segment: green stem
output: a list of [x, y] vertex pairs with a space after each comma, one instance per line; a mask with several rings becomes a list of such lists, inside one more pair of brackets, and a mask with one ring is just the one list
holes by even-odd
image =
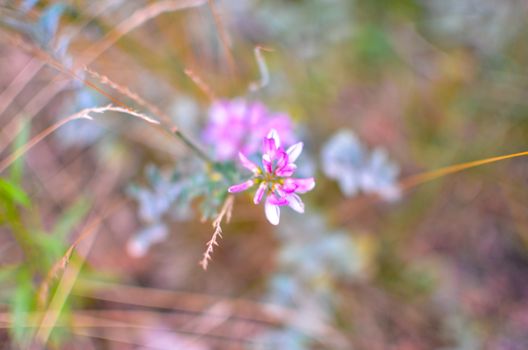
[[216, 166], [220, 164], [215, 161], [208, 155], [195, 143], [190, 139], [178, 130], [173, 130], [172, 133], [174, 135], [179, 139], [192, 151], [215, 171], [220, 174], [223, 178], [229, 182], [233, 182], [234, 180], [225, 170], [218, 166]]
[[210, 165], [213, 166], [215, 163], [211, 158], [192, 141], [183, 134], [178, 130], [176, 130], [172, 133], [183, 142], [194, 152], [203, 160]]
[[8, 226], [10, 226], [12, 234], [14, 238], [18, 244], [24, 254], [27, 263], [29, 267], [33, 272], [37, 273], [41, 271], [37, 260], [38, 254], [34, 249], [34, 245], [32, 240], [31, 235], [26, 228], [23, 223], [19, 212], [17, 208], [13, 205], [8, 205], [7, 209], [9, 219]]

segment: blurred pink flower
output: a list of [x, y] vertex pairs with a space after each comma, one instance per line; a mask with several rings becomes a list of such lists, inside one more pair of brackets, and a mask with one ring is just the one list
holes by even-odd
[[281, 137], [286, 145], [291, 145], [296, 141], [293, 132], [293, 126], [290, 117], [284, 113], [271, 113], [261, 102], [247, 102], [240, 99], [234, 100], [222, 100], [214, 103], [210, 109], [209, 114], [209, 121], [202, 136], [203, 141], [207, 144], [213, 147], [215, 159], [219, 161], [234, 160], [239, 151], [245, 155], [251, 155], [255, 153], [259, 150], [261, 144], [261, 140], [266, 136], [269, 130], [275, 129]]
[[231, 193], [244, 191], [256, 185], [258, 186], [254, 196], [254, 203], [259, 204], [265, 195], [265, 213], [268, 220], [272, 225], [278, 225], [280, 218], [280, 207], [287, 205], [297, 212], [304, 213], [304, 204], [298, 194], [306, 193], [314, 188], [315, 182], [313, 178], [291, 178], [297, 168], [294, 163], [301, 153], [303, 146], [302, 142], [294, 144], [285, 151], [281, 146], [279, 136], [276, 130], [272, 129], [264, 140], [262, 162], [262, 168], [252, 162], [240, 151], [239, 156], [242, 165], [253, 173], [253, 177], [245, 182], [232, 186], [227, 190]]

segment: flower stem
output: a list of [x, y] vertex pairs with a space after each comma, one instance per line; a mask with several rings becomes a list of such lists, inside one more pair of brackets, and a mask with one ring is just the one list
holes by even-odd
[[186, 136], [178, 129], [174, 129], [173, 128], [172, 133], [178, 138], [188, 147], [198, 156], [204, 161], [208, 164], [212, 166], [215, 164], [215, 161], [211, 158], [197, 145], [190, 139]]

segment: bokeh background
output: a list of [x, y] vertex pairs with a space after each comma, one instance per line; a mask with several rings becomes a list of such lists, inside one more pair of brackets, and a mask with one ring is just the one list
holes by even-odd
[[[0, 162], [52, 125], [85, 108], [108, 105], [113, 97], [142, 112], [145, 108], [123, 91], [126, 87], [167, 115], [188, 137], [199, 142], [212, 100], [196, 82], [197, 78], [220, 99], [245, 98], [264, 102], [270, 110], [287, 112], [295, 122], [305, 144], [305, 164], [316, 177], [316, 189], [303, 197], [307, 207], [305, 215], [284, 211], [279, 227], [270, 226], [260, 208], [243, 195], [236, 196], [231, 223], [222, 225], [223, 235], [206, 272], [197, 264], [213, 231], [210, 221], [200, 221], [199, 203], [168, 208], [166, 196], [175, 185], [170, 173], [177, 167], [192, 169], [193, 156], [181, 141], [140, 120], [111, 113], [94, 115], [94, 120], [75, 120], [54, 131], [0, 173], [0, 328], [0, 349], [331, 349], [458, 350], [483, 349], [522, 350], [528, 348], [528, 162], [523, 157], [492, 164], [440, 178], [403, 192], [398, 201], [384, 202], [367, 195], [346, 196], [321, 170], [321, 149], [334, 133], [350, 129], [368, 149], [382, 148], [400, 168], [400, 178], [458, 163], [528, 150], [528, 3], [523, 0], [312, 0], [112, 1], [1, 1], [0, 19]], [[256, 93], [248, 93], [249, 84], [260, 79], [259, 63], [253, 54], [257, 45], [270, 50], [262, 51], [270, 82]], [[84, 66], [120, 85], [117, 90], [83, 70]], [[72, 250], [68, 250], [78, 237], [84, 237]]]

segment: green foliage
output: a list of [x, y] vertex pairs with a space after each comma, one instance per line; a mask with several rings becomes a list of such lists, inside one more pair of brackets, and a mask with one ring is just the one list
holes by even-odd
[[354, 47], [356, 48], [358, 57], [361, 63], [364, 64], [368, 62], [368, 69], [379, 69], [384, 64], [390, 63], [390, 60], [395, 58], [395, 55], [391, 47], [391, 45], [386, 32], [377, 26], [367, 25], [362, 27], [357, 36]]
[[163, 174], [162, 170], [153, 165], [148, 166], [146, 170], [147, 186], [133, 185], [129, 187], [128, 192], [138, 203], [138, 214], [145, 227], [140, 230], [133, 239], [134, 245], [143, 254], [151, 245], [165, 239], [167, 230], [167, 223], [172, 220], [183, 221], [189, 219], [192, 215], [191, 206], [197, 201], [200, 218], [206, 220], [214, 219], [218, 214], [227, 196], [227, 188], [233, 183], [240, 180], [237, 176], [240, 176], [232, 162], [214, 164], [206, 168], [202, 164], [197, 164], [193, 161], [185, 161], [179, 163], [173, 171], [167, 176]]
[[13, 322], [12, 332], [16, 341], [20, 343], [27, 340], [28, 333], [30, 329], [26, 326], [29, 324], [29, 313], [35, 309], [35, 289], [32, 283], [32, 273], [24, 266], [18, 269], [16, 277], [16, 286], [11, 301], [11, 311]]
[[85, 198], [79, 197], [73, 205], [64, 212], [61, 217], [59, 217], [51, 232], [57, 239], [61, 239], [64, 241], [66, 238], [78, 224], [87, 214], [90, 207], [89, 202]]
[[[2, 207], [11, 207], [15, 205], [21, 205], [27, 208], [30, 204], [30, 200], [24, 190], [14, 183], [0, 177], [0, 197], [4, 203]], [[6, 208], [4, 214], [4, 215], [8, 216]]]
[[[35, 225], [34, 220], [27, 219], [38, 216], [39, 210], [22, 187], [23, 169], [23, 158], [19, 158], [12, 166], [9, 178], [0, 178], [0, 227], [6, 228], [12, 235], [23, 254], [23, 260], [15, 265], [0, 266], [0, 282], [5, 286], [15, 286], [9, 294], [8, 301], [13, 323], [11, 330], [14, 340], [21, 346], [30, 339], [32, 329], [29, 325], [29, 313], [38, 311], [37, 300], [37, 292], [41, 283], [52, 267], [65, 253], [68, 248], [67, 237], [87, 214], [89, 207], [88, 201], [81, 197], [58, 218], [56, 223], [49, 232], [42, 227]], [[28, 141], [29, 129], [26, 125], [15, 141], [15, 150]], [[53, 332], [52, 337], [60, 340], [61, 336]], [[69, 310], [68, 304], [64, 306], [63, 310]]]
[[[12, 330], [14, 339], [20, 343], [27, 339], [30, 329], [28, 325], [28, 313], [38, 311], [36, 292], [40, 284], [35, 282], [41, 281], [46, 277], [48, 272], [53, 266], [65, 253], [68, 248], [67, 237], [88, 212], [89, 206], [86, 200], [80, 199], [69, 208], [57, 221], [52, 230], [47, 232], [41, 228], [26, 224], [22, 218], [29, 213], [37, 211], [30, 199], [21, 188], [4, 179], [0, 179], [0, 191], [2, 198], [0, 208], [1, 212], [6, 214], [0, 224], [8, 228], [24, 253], [24, 260], [17, 268], [9, 267], [0, 267], [0, 280], [6, 284], [15, 286], [9, 302], [13, 320]], [[66, 304], [64, 310], [69, 310]], [[18, 204], [24, 204], [23, 208]]]
[[[24, 120], [20, 121], [21, 128], [20, 126], [20, 131], [16, 138], [13, 145], [13, 149], [19, 149], [28, 142], [30, 135], [30, 124]], [[25, 158], [21, 157], [16, 160], [12, 163], [10, 170], [10, 177], [13, 182], [17, 184], [21, 184], [24, 168], [24, 159]]]
[[67, 235], [71, 233], [81, 220], [85, 217], [88, 212], [89, 206], [87, 201], [81, 197], [57, 219], [57, 222], [49, 232], [41, 231], [36, 231], [34, 239], [35, 244], [41, 253], [41, 258], [47, 261], [46, 266], [51, 267], [56, 261], [62, 257], [68, 248], [67, 239]]

